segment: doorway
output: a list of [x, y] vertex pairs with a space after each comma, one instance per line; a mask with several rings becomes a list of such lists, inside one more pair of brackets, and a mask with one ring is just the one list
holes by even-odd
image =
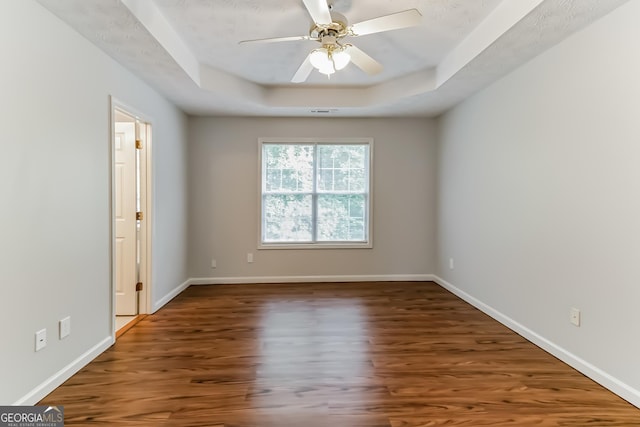
[[129, 108], [112, 99], [111, 177], [112, 213], [111, 217], [112, 311], [113, 316], [112, 332], [115, 339], [129, 329], [149, 312], [150, 302], [151, 271], [150, 244], [150, 171], [151, 123]]

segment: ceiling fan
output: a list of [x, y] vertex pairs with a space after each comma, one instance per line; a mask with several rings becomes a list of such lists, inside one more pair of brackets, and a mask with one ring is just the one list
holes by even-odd
[[309, 31], [309, 35], [246, 40], [239, 42], [240, 44], [249, 43], [265, 43], [307, 40], [313, 40], [320, 43], [321, 47], [311, 51], [290, 81], [300, 83], [306, 81], [310, 74], [315, 69], [329, 77], [338, 70], [343, 69], [351, 62], [368, 74], [373, 76], [383, 70], [383, 66], [377, 61], [363, 51], [352, 44], [343, 42], [344, 37], [354, 37], [415, 26], [419, 24], [422, 16], [416, 8], [375, 18], [350, 25], [344, 16], [333, 11], [327, 0], [302, 0], [314, 23]]

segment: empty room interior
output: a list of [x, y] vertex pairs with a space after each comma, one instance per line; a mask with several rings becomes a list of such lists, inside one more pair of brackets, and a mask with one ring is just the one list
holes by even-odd
[[2, 211], [0, 318], [5, 326], [0, 362], [0, 405], [61, 405], [68, 425], [414, 427], [443, 425], [640, 426], [640, 154], [640, 0], [209, 0], [10, 0], [0, 3], [3, 154], [0, 158]]

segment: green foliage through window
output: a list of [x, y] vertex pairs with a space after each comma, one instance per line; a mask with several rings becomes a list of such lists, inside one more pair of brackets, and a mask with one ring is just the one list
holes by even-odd
[[369, 183], [370, 143], [280, 143], [262, 142], [262, 243], [366, 243], [369, 239]]

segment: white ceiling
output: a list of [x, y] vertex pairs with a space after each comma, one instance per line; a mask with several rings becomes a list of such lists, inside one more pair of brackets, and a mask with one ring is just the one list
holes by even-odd
[[37, 0], [44, 6], [117, 61], [154, 87], [188, 113], [204, 115], [311, 116], [314, 110], [329, 110], [332, 116], [432, 116], [437, 115], [626, 1], [621, 0], [331, 0], [334, 10], [346, 16], [350, 24], [415, 7], [424, 17], [417, 27], [347, 39], [383, 64], [384, 69], [379, 75], [369, 76], [351, 64], [330, 78], [314, 71], [305, 83], [290, 84], [291, 78], [310, 51], [319, 46], [318, 42], [305, 40], [265, 44], [238, 44], [240, 40], [287, 36], [308, 35], [312, 22], [301, 0]]

